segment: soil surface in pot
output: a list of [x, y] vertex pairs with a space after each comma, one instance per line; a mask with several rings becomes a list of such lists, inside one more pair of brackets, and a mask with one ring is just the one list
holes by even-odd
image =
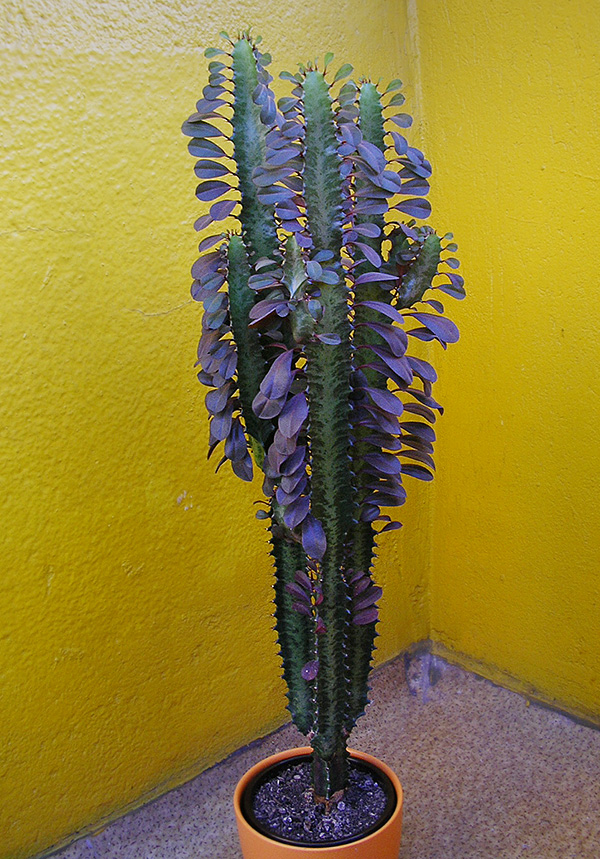
[[395, 799], [390, 811], [390, 800], [384, 789], [367, 769], [350, 761], [349, 766], [349, 782], [342, 799], [328, 811], [325, 805], [314, 801], [311, 780], [311, 765], [308, 759], [277, 769], [258, 785], [252, 800], [252, 809], [256, 820], [267, 833], [287, 842], [302, 844], [323, 845], [331, 842], [352, 840], [360, 837], [384, 822], [388, 818], [395, 804]]

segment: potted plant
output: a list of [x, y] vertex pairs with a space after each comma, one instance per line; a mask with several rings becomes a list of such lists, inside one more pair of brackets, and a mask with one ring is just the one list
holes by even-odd
[[[291, 93], [276, 102], [260, 41], [244, 31], [236, 40], [222, 33], [227, 47], [207, 49], [209, 79], [194, 113], [183, 125], [200, 183], [195, 196], [212, 206], [194, 225], [200, 232], [229, 218], [238, 222], [236, 231], [213, 231], [199, 243], [200, 256], [193, 268], [192, 295], [204, 308], [198, 354], [199, 380], [210, 388], [205, 400], [210, 417], [209, 455], [222, 448], [217, 470], [228, 460], [239, 478], [251, 481], [255, 464], [264, 474], [265, 508], [256, 515], [268, 522], [275, 572], [275, 617], [290, 710], [294, 723], [308, 738], [311, 747], [277, 756], [276, 783], [302, 783], [301, 797], [311, 807], [289, 808], [282, 821], [268, 820], [259, 796], [274, 789], [267, 776], [251, 771], [238, 785], [235, 802], [245, 857], [314, 856], [397, 856], [403, 795], [397, 778], [382, 764], [366, 772], [361, 760], [373, 760], [347, 749], [349, 733], [365, 710], [381, 592], [371, 575], [377, 534], [401, 527], [386, 511], [405, 501], [404, 477], [432, 480], [435, 413], [443, 411], [431, 392], [437, 374], [430, 363], [409, 350], [410, 341], [438, 341], [444, 347], [458, 339], [458, 328], [443, 315], [442, 292], [459, 299], [465, 295], [450, 233], [441, 239], [424, 221], [432, 210], [426, 198], [431, 167], [421, 151], [409, 145], [402, 132], [413, 122], [400, 108], [404, 100], [398, 79], [383, 89], [366, 78], [354, 83], [348, 63], [330, 76], [331, 56], [279, 76], [291, 84]], [[357, 786], [362, 780], [381, 793], [374, 831], [365, 832], [364, 823], [339, 824], [358, 789], [358, 809], [368, 805]], [[312, 790], [303, 782], [310, 764]]]

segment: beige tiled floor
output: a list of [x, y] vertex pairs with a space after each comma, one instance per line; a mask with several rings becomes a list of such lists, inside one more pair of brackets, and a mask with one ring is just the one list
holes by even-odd
[[[576, 723], [562, 715], [527, 703], [525, 699], [437, 659], [433, 664], [439, 682], [429, 685], [426, 657], [421, 657], [409, 672], [412, 689], [407, 687], [403, 659], [392, 661], [374, 674], [373, 704], [353, 735], [353, 745], [383, 759], [398, 772], [405, 790], [404, 834], [399, 859], [583, 859], [600, 859], [600, 732]], [[97, 836], [82, 839], [56, 855], [62, 859], [236, 859], [240, 856], [230, 800], [236, 781], [250, 765], [274, 751], [303, 743], [301, 738], [290, 725], [240, 751], [187, 784], [113, 824]]]

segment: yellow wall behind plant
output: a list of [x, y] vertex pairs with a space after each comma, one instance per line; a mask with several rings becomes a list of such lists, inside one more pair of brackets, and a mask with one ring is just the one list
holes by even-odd
[[598, 95], [600, 52], [600, 7], [598, 2], [518, 2], [476, 3], [471, 0], [420, 0], [408, 6], [418, 33], [421, 92], [427, 151], [435, 167], [432, 201], [439, 221], [453, 224], [468, 285], [468, 300], [451, 310], [463, 333], [460, 343], [447, 351], [438, 395], [447, 406], [437, 448], [431, 593], [432, 639], [483, 664], [489, 676], [526, 688], [528, 683], [539, 696], [599, 722], [600, 718], [600, 519], [597, 476], [600, 447], [600, 321], [596, 240], [600, 230], [600, 147]]
[[[216, 41], [219, 30], [255, 26], [282, 68], [331, 50], [365, 74], [396, 76], [405, 28], [390, 27], [390, 3], [345, 0], [329, 7], [316, 2], [187, 2], [56, 0], [31, 4], [9, 0], [2, 3], [0, 124], [2, 187], [0, 198], [0, 398], [0, 519], [2, 526], [0, 592], [0, 858], [31, 856], [185, 779], [286, 719], [271, 617], [270, 571], [263, 526], [252, 518], [261, 483], [241, 484], [224, 468], [216, 478], [206, 460], [207, 432], [202, 392], [193, 367], [201, 310], [189, 298], [189, 269], [195, 257], [194, 219], [201, 211], [194, 195], [193, 163], [179, 130], [204, 86], [206, 64], [200, 50]], [[406, 537], [390, 534], [377, 569], [386, 587], [379, 658], [388, 657], [428, 634], [425, 492], [413, 492]]]

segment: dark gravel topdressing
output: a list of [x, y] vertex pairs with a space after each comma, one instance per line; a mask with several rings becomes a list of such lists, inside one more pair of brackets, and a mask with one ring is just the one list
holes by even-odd
[[325, 805], [314, 801], [311, 783], [311, 768], [310, 757], [303, 760], [296, 758], [286, 762], [258, 781], [256, 789], [250, 793], [251, 822], [265, 834], [286, 842], [307, 845], [325, 845], [332, 842], [353, 840], [376, 828], [389, 818], [395, 806], [395, 796], [391, 785], [392, 799], [379, 782], [386, 783], [388, 779], [379, 772], [376, 777], [362, 762], [351, 761], [349, 765], [349, 782], [342, 799], [328, 811]]

